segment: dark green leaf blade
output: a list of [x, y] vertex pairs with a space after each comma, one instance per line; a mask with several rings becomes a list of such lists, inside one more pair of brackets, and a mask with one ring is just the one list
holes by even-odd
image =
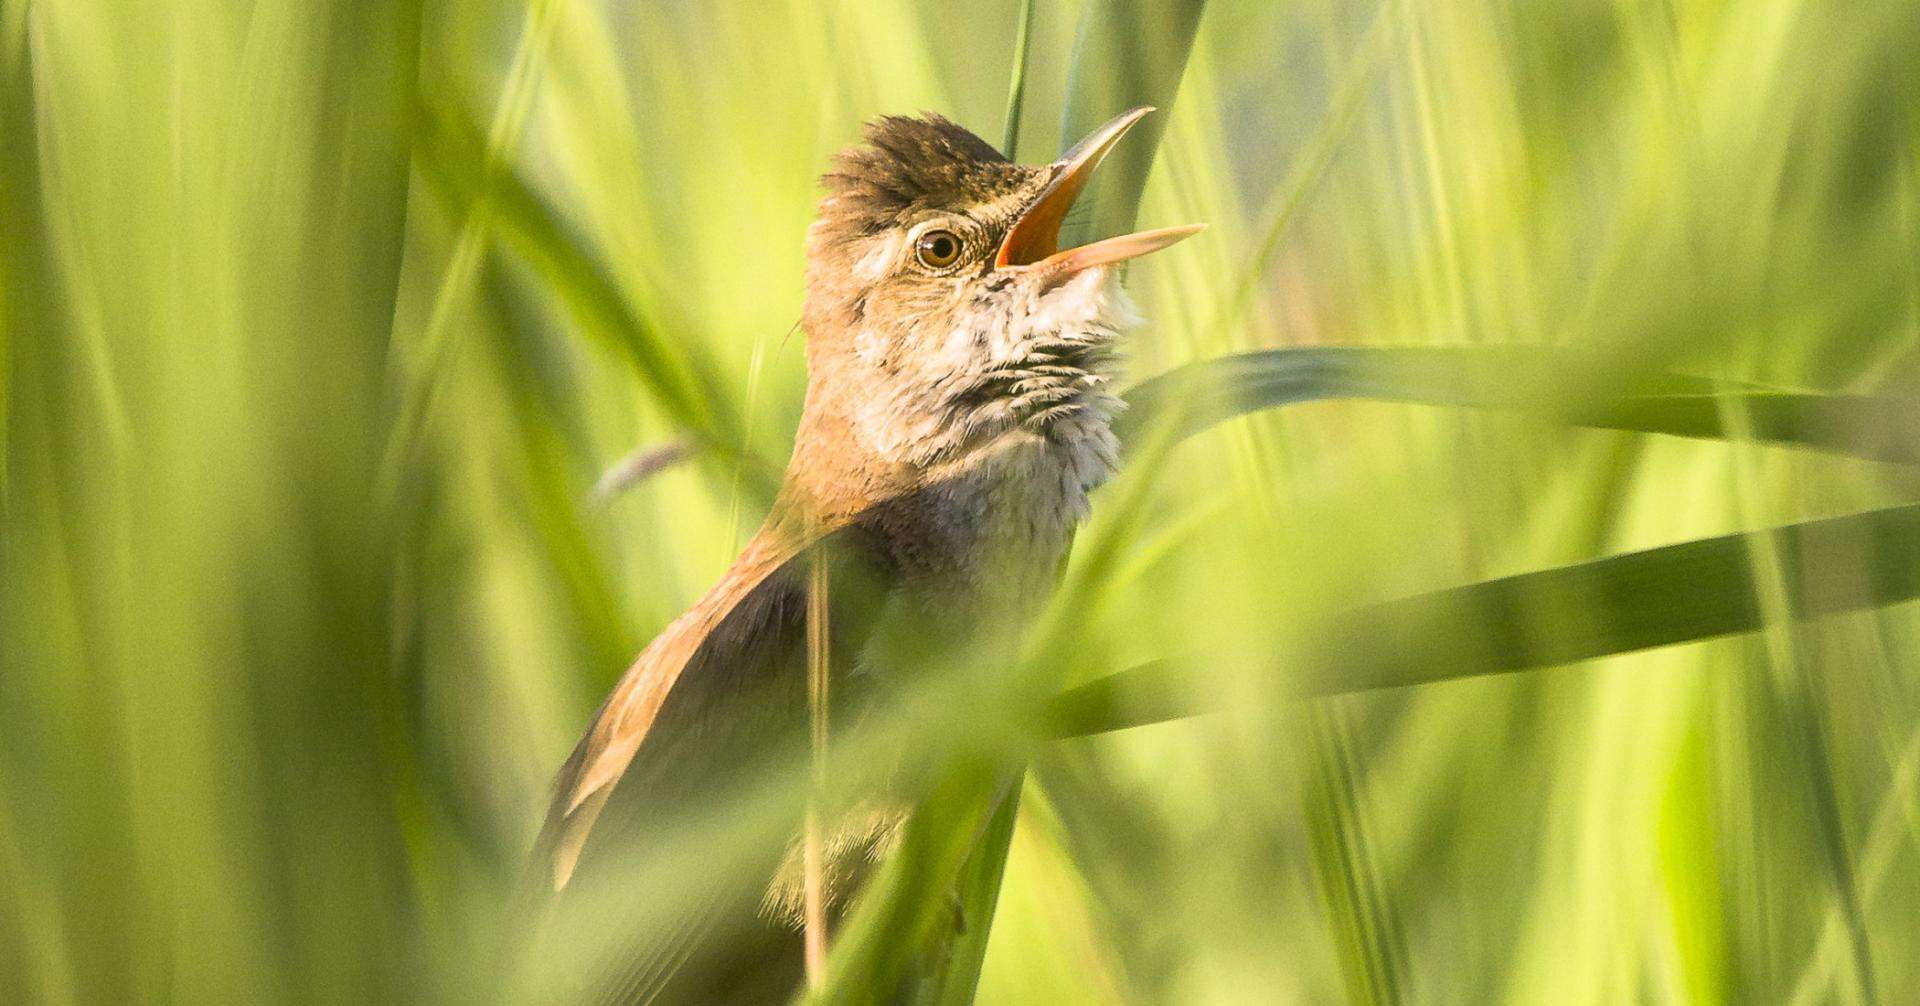
[[[1920, 597], [1920, 503], [1704, 539], [1383, 602], [1352, 611], [1332, 628], [1315, 654], [1275, 680], [1285, 697], [1309, 697], [1435, 683], [1488, 674], [1521, 671], [1757, 630], [1764, 624], [1747, 552], [1758, 535], [1774, 535], [1785, 569], [1790, 609], [1801, 619], [1891, 605]], [[1065, 692], [1048, 710], [1047, 727], [1057, 736], [1080, 736], [1192, 715], [1206, 710], [1174, 661], [1138, 666]]]
[[1920, 402], [1896, 397], [1794, 392], [1721, 385], [1704, 377], [1670, 376], [1621, 388], [1595, 378], [1612, 370], [1604, 356], [1560, 347], [1514, 345], [1461, 347], [1322, 347], [1279, 349], [1230, 356], [1188, 365], [1140, 384], [1126, 394], [1129, 407], [1116, 426], [1124, 441], [1136, 441], [1162, 423], [1177, 440], [1257, 410], [1307, 401], [1363, 399], [1520, 412], [1572, 425], [1700, 438], [1729, 438], [1724, 411], [1730, 399], [1747, 409], [1754, 438], [1876, 460], [1920, 465]]
[[1062, 237], [1070, 244], [1132, 230], [1139, 204], [1167, 122], [1167, 114], [1177, 94], [1205, 6], [1203, 0], [1095, 0], [1083, 6], [1069, 71], [1067, 100], [1062, 121], [1062, 146], [1070, 145], [1112, 117], [1137, 106], [1150, 105], [1162, 110], [1136, 126], [1127, 141], [1116, 147], [1077, 202], [1074, 216]]

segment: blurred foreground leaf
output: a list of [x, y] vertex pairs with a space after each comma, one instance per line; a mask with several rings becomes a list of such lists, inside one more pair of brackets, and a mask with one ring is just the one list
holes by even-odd
[[[833, 945], [825, 987], [808, 1001], [822, 1003], [861, 1003], [905, 1001], [970, 1002], [972, 984], [946, 991], [942, 979], [952, 971], [954, 952], [972, 944], [965, 936], [947, 937], [959, 921], [954, 882], [963, 872], [972, 875], [970, 902], [990, 910], [997, 896], [999, 870], [966, 869], [968, 862], [979, 858], [983, 831], [1003, 840], [1012, 829], [994, 824], [1011, 809], [995, 798], [997, 768], [964, 759], [946, 771], [908, 821], [899, 849], [890, 856], [846, 923], [846, 935]], [[960, 961], [959, 973], [977, 981], [978, 961]]]
[[[1920, 503], [1678, 544], [1433, 592], [1355, 609], [1330, 629], [1322, 645], [1275, 680], [1282, 697], [1309, 697], [1435, 683], [1480, 675], [1545, 668], [1616, 654], [1759, 630], [1765, 623], [1748, 552], [1769, 535], [1783, 562], [1789, 610], [1802, 619], [1890, 605], [1920, 597]], [[1143, 725], [1208, 711], [1190, 677], [1172, 662], [1156, 662], [1124, 671], [1063, 693], [1052, 705], [1047, 720], [1058, 736], [1077, 736]]]
[[[483, 141], [471, 124], [450, 113], [430, 108], [421, 112], [420, 160], [425, 176], [450, 203], [483, 203], [504, 244], [521, 257], [558, 300], [582, 333], [626, 361], [651, 396], [690, 439], [725, 458], [741, 458], [741, 423], [716, 364], [693, 339], [672, 340], [646, 323], [623, 293], [613, 274], [511, 165], [487, 162]], [[751, 487], [770, 500], [776, 473], [756, 464], [748, 465]]]

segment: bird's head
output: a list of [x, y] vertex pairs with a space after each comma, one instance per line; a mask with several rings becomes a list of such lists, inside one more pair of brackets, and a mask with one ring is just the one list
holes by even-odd
[[1115, 264], [1168, 246], [1200, 230], [1199, 226], [1175, 227], [1114, 237], [1063, 250], [1058, 247], [1062, 222], [1106, 153], [1150, 109], [1140, 108], [1112, 120], [1051, 165], [1015, 165], [975, 134], [938, 115], [881, 118], [866, 126], [866, 144], [842, 152], [822, 180], [826, 190], [808, 240], [806, 327], [814, 401], [833, 401], [867, 452], [889, 462], [918, 466], [938, 463], [1011, 430], [1025, 428], [1043, 434], [1071, 433], [1074, 421], [1105, 421], [1112, 340], [1136, 318], [1112, 277]]

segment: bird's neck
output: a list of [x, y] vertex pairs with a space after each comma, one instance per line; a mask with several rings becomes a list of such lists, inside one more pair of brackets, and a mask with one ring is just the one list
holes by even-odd
[[1116, 468], [1117, 444], [1109, 426], [1121, 405], [1110, 389], [1117, 378], [1116, 341], [1139, 318], [1111, 275], [1092, 270], [1063, 285], [1027, 293], [1011, 291], [977, 300], [967, 313], [947, 315], [910, 332], [890, 333], [851, 323], [810, 332], [808, 397], [787, 478], [789, 499], [819, 526], [867, 525], [897, 554], [976, 563], [990, 553], [1025, 549], [1050, 564], [1087, 511], [1087, 497]]
[[961, 309], [904, 324], [900, 332], [875, 322], [856, 323], [839, 338], [810, 341], [809, 410], [833, 417], [822, 432], [845, 435], [849, 448], [879, 463], [925, 472], [967, 462], [970, 455], [991, 451], [1002, 437], [1027, 434], [1061, 442], [1111, 439], [1106, 429], [1119, 404], [1110, 391], [1117, 374], [1116, 343], [1123, 331], [1138, 323], [1137, 314], [1112, 276], [1104, 270], [1091, 270], [1058, 287], [1040, 289], [1012, 286], [970, 298]]
[[[926, 413], [905, 413], [899, 403], [839, 399], [833, 403], [810, 403], [788, 474], [788, 491], [826, 526], [858, 528], [863, 539], [878, 545], [905, 579], [949, 599], [1007, 593], [1012, 585], [1043, 592], [1087, 512], [1089, 495], [1116, 469], [1117, 444], [1108, 424], [1120, 406], [1106, 390], [1104, 354], [1081, 355], [1078, 342], [1043, 349], [1046, 358], [1027, 362], [1027, 374], [997, 378], [995, 403], [950, 402], [940, 407], [950, 418], [945, 424], [925, 423]], [[876, 420], [876, 409], [897, 425], [923, 431], [906, 445], [875, 445], [869, 424]], [[1016, 392], [1004, 385], [1024, 381]]]

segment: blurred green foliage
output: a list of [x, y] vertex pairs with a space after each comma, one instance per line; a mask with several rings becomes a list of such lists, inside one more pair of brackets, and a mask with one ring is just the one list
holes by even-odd
[[[1920, 28], [1910, 0], [1627, 3], [1594, 1], [1089, 3], [1032, 5], [1019, 153], [1042, 161], [1136, 81], [1179, 80], [1136, 164], [1142, 225], [1208, 221], [1207, 236], [1133, 266], [1128, 280], [1151, 323], [1131, 344], [1135, 374], [1270, 347], [1548, 345], [1578, 352], [1551, 383], [1523, 365], [1372, 402], [1313, 402], [1234, 421], [1179, 445], [1146, 433], [1028, 639], [1019, 685], [1055, 690], [1168, 657], [1199, 718], [1030, 746], [1019, 689], [953, 684], [869, 740], [952, 749], [904, 861], [850, 927], [835, 968], [851, 1001], [914, 949], [888, 920], [925, 920], [968, 862], [964, 895], [993, 898], [978, 838], [1009, 843], [978, 990], [982, 1002], [1896, 1002], [1920, 980], [1920, 619], [1873, 589], [1912, 536], [1755, 534], [1727, 546], [1740, 574], [1516, 594], [1492, 636], [1479, 610], [1393, 601], [1481, 580], [1912, 500], [1910, 422], [1884, 408], [1920, 394]], [[631, 655], [707, 586], [758, 520], [801, 404], [800, 251], [823, 163], [872, 115], [930, 108], [1001, 138], [1021, 3], [707, 4], [0, 0], [0, 1001], [484, 1001], [497, 996], [503, 912], [554, 768]], [[1554, 649], [1561, 639], [1612, 639], [1701, 598], [1759, 631], [1502, 677], [1471, 676], [1627, 648]], [[1778, 445], [1776, 403], [1707, 392], [1758, 387], [1871, 403], [1812, 452]], [[702, 822], [635, 870], [659, 895], [635, 927], [668, 926], [673, 867], [764, 821], [746, 812]], [[1554, 420], [1689, 373], [1688, 401], [1632, 399], [1630, 416], [1682, 417], [1695, 439], [1574, 428]], [[629, 451], [683, 439], [697, 457], [603, 503], [593, 484]], [[985, 819], [1010, 790], [981, 755], [1032, 757], [1011, 827]], [[1438, 683], [1290, 703], [1386, 667], [1425, 682]], [[1805, 609], [1808, 570], [1863, 604]], [[1353, 611], [1424, 614], [1328, 637]], [[1109, 230], [1134, 207], [1123, 190], [1083, 221]], [[1433, 408], [1477, 395], [1526, 404], [1524, 412]]]

